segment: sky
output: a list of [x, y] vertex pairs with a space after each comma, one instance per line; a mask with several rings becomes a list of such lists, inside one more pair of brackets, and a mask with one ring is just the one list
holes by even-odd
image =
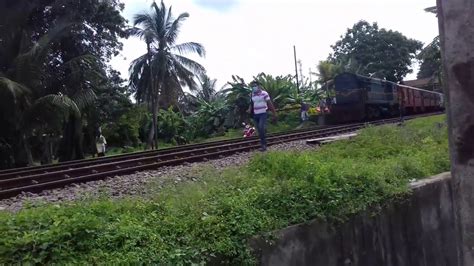
[[[310, 68], [315, 73], [317, 62], [327, 59], [331, 51], [331, 47], [351, 27], [360, 20], [379, 23], [379, 27], [398, 31], [410, 38], [414, 38], [426, 44], [430, 43], [438, 34], [437, 17], [433, 14], [425, 12], [424, 8], [436, 5], [435, 0], [164, 0], [167, 6], [171, 5], [175, 16], [186, 11], [191, 16], [183, 23], [177, 43], [192, 41], [202, 43], [206, 50], [205, 58], [190, 56], [205, 67], [209, 76], [217, 80], [218, 89], [232, 79], [232, 75], [239, 75], [248, 82], [259, 73], [263, 72], [274, 75], [294, 75], [295, 71], [293, 46], [296, 47], [297, 59], [301, 60], [303, 76], [309, 77]], [[124, 45], [122, 53], [111, 61], [112, 66], [121, 72], [123, 78], [128, 78], [128, 68], [131, 61], [146, 52], [145, 44], [139, 39], [132, 37], [123, 41]], [[148, 10], [153, 0], [122, 0], [125, 5], [123, 16], [132, 23], [134, 14]], [[416, 79], [416, 70], [406, 78], [407, 79]]]

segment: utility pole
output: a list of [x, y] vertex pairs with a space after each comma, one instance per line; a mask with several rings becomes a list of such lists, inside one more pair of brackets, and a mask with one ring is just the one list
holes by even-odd
[[299, 84], [298, 69], [297, 64], [296, 49], [295, 44], [294, 47], [294, 57], [295, 69], [296, 75], [297, 91], [299, 95], [300, 90], [299, 89]]
[[299, 69], [300, 81], [301, 86], [305, 85], [304, 84], [304, 76], [302, 70], [302, 61], [300, 60], [298, 60]]
[[451, 162], [452, 184], [455, 212], [455, 225], [457, 230], [458, 264], [468, 266], [474, 265], [474, 26], [474, 12], [472, 0], [437, 0], [437, 11], [439, 22], [444, 81], [445, 98], [447, 102], [446, 114], [448, 119], [450, 155]]

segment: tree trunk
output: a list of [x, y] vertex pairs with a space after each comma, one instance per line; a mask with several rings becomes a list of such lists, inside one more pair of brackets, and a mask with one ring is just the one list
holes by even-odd
[[156, 113], [154, 117], [154, 122], [155, 126], [154, 128], [155, 132], [154, 137], [154, 148], [157, 149], [158, 149], [158, 131], [157, 133], [158, 128], [157, 119], [158, 119], [157, 114], [159, 110], [160, 107], [159, 102], [158, 96], [160, 92], [160, 89], [157, 89], [156, 94], [156, 101], [155, 99], [156, 108], [154, 109]]
[[145, 149], [146, 150], [150, 148], [154, 149], [155, 145], [154, 140], [156, 128], [157, 118], [157, 113], [156, 102], [153, 98], [152, 101], [152, 124], [150, 129], [149, 132]]
[[13, 143], [12, 147], [13, 157], [13, 161], [14, 167], [24, 167], [28, 165], [28, 159], [26, 153], [25, 148], [23, 144], [23, 140], [21, 132], [17, 131], [17, 135], [11, 137], [11, 143]]
[[44, 137], [43, 142], [43, 150], [42, 155], [41, 164], [51, 164], [52, 162], [52, 147], [51, 138], [49, 134], [48, 134]]
[[28, 143], [27, 139], [25, 135], [22, 135], [22, 143], [27, 157], [28, 165], [28, 166], [32, 166], [34, 164], [33, 157], [31, 151], [31, 149]]
[[14, 155], [13, 150], [11, 146], [5, 139], [1, 138], [0, 139], [0, 170], [7, 169], [14, 167]]
[[150, 75], [150, 84], [152, 107], [152, 126], [149, 132], [149, 133], [146, 146], [145, 145], [145, 150], [151, 147], [154, 150], [157, 145], [156, 137], [157, 119], [157, 98], [155, 84], [153, 68], [151, 51], [150, 40], [147, 40], [147, 50], [149, 67]]
[[472, 0], [437, 0], [442, 58], [444, 69], [444, 85], [447, 103], [447, 114], [449, 129], [449, 138], [451, 162], [451, 170], [453, 177], [453, 193], [455, 201], [455, 212], [456, 222], [459, 251], [458, 255], [459, 261], [458, 265], [464, 265], [469, 266], [474, 265], [474, 48], [474, 4]]
[[71, 116], [65, 126], [63, 133], [63, 139], [61, 140], [59, 152], [59, 160], [60, 162], [73, 160], [78, 159], [83, 159], [84, 157], [83, 149], [82, 144], [82, 127], [81, 118]]
[[82, 119], [80, 118], [73, 122], [75, 122], [76, 131], [75, 132], [75, 142], [74, 140], [75, 146], [75, 152], [73, 160], [83, 159], [86, 157], [84, 156], [83, 141], [84, 137], [82, 129]]

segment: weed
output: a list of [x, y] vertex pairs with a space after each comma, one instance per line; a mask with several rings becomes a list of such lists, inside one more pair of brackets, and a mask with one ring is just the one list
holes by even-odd
[[248, 166], [221, 171], [205, 170], [201, 181], [164, 188], [159, 194], [147, 199], [127, 199], [115, 201], [104, 199], [95, 201], [87, 200], [26, 209], [16, 214], [0, 212], [0, 264], [20, 263], [59, 264], [106, 262], [112, 264], [203, 264], [208, 263], [231, 264], [255, 264], [247, 243], [248, 239], [255, 235], [264, 234], [283, 227], [317, 218], [333, 221], [343, 221], [352, 215], [370, 208], [376, 210], [391, 201], [406, 196], [409, 192], [407, 185], [410, 179], [421, 178], [449, 170], [448, 144], [446, 127], [442, 125], [443, 115], [408, 122], [404, 127], [386, 126], [363, 129], [357, 138], [329, 144], [319, 150], [300, 153], [290, 152], [272, 152], [255, 156]]

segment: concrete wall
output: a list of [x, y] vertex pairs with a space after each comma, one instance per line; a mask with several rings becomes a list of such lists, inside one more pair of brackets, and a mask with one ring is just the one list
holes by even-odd
[[453, 189], [455, 197], [456, 222], [459, 241], [463, 247], [460, 251], [459, 256], [463, 261], [463, 265], [470, 266], [474, 265], [474, 132], [474, 11], [474, 0], [437, 0], [437, 11], [439, 22], [441, 50], [443, 67], [443, 83], [448, 107], [446, 112], [448, 120], [451, 167], [451, 172], [453, 176]]
[[396, 266], [411, 265], [415, 266], [458, 265], [456, 238], [453, 214], [451, 179], [450, 174], [446, 173], [412, 184], [413, 192], [410, 198], [401, 203], [393, 204], [374, 217], [369, 213], [359, 215], [344, 224], [334, 227], [323, 222], [313, 221], [309, 223], [292, 226], [277, 232], [278, 240], [272, 244], [266, 243], [260, 239], [255, 240], [252, 245], [262, 265], [320, 265], [324, 266], [337, 265], [356, 265], [365, 266], [392, 265]]

